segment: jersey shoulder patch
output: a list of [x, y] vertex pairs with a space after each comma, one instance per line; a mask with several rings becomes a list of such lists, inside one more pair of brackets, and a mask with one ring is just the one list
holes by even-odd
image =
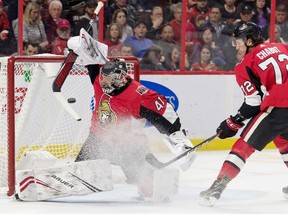
[[142, 85], [141, 85], [137, 87], [136, 92], [141, 95], [142, 95], [148, 92], [148, 88]]

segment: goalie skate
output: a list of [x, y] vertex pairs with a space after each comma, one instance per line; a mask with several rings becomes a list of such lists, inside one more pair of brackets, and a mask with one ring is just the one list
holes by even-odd
[[286, 187], [285, 187], [282, 189], [283, 195], [284, 198], [288, 200], [288, 186]]
[[228, 177], [225, 176], [221, 179], [215, 180], [211, 187], [206, 190], [201, 192], [200, 195], [200, 199], [199, 204], [207, 206], [214, 206], [215, 202], [220, 198], [222, 193], [226, 187], [229, 181]]

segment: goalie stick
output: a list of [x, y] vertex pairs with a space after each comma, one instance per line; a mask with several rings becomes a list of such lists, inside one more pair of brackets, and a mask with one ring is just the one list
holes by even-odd
[[[61, 89], [65, 81], [68, 76], [71, 69], [74, 64], [74, 63], [78, 56], [72, 51], [74, 50], [69, 50], [69, 52], [62, 66], [59, 71], [57, 76], [54, 81], [52, 87], [52, 89], [55, 95], [58, 100], [69, 114], [78, 121], [80, 121], [81, 117], [77, 114], [67, 102], [61, 92]], [[95, 20], [100, 10], [104, 5], [103, 1], [101, 0], [100, 0], [89, 23], [89, 24], [86, 28], [87, 32], [91, 28], [92, 24]], [[101, 55], [104, 59], [106, 59], [102, 53], [98, 50]], [[96, 49], [98, 49], [97, 46]]]
[[181, 154], [176, 157], [165, 163], [159, 161], [152, 153], [148, 153], [145, 158], [148, 163], [157, 168], [160, 169], [164, 168], [175, 162], [184, 157], [189, 153], [193, 151], [194, 151], [199, 148], [203, 145], [213, 140], [220, 135], [222, 131], [219, 131], [219, 132], [208, 138], [202, 142], [193, 147], [190, 148], [185, 152]]

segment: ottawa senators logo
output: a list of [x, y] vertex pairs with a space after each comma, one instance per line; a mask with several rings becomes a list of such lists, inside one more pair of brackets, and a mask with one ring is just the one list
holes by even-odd
[[110, 129], [114, 127], [117, 121], [116, 115], [115, 114], [113, 110], [111, 109], [110, 104], [109, 97], [108, 97], [104, 95], [101, 99], [97, 114], [100, 124], [103, 129]]

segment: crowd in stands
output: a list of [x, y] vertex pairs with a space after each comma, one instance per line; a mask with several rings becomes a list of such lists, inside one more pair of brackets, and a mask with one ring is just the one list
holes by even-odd
[[[185, 71], [233, 71], [234, 67], [241, 59], [244, 53], [233, 39], [232, 35], [235, 27], [249, 21], [257, 23], [262, 29], [264, 38], [269, 42], [271, 4], [269, 0], [187, 0], [187, 20], [183, 20], [182, 0], [106, 0], [104, 11], [104, 43], [108, 45], [108, 56], [135, 56], [140, 60], [141, 70], [174, 71], [180, 71], [180, 61], [185, 58]], [[33, 55], [37, 53], [49, 53], [63, 55], [67, 53], [67, 41], [70, 37], [79, 35], [80, 29], [88, 26], [97, 4], [98, 0], [24, 0], [23, 35], [23, 55]], [[18, 0], [0, 0], [0, 56], [17, 55], [18, 19]], [[275, 42], [288, 44], [288, 0], [277, 0], [275, 22]], [[99, 40], [99, 24], [97, 19], [87, 31], [94, 39]], [[186, 27], [185, 39], [181, 36], [184, 23]], [[186, 53], [180, 52], [184, 49]]]

